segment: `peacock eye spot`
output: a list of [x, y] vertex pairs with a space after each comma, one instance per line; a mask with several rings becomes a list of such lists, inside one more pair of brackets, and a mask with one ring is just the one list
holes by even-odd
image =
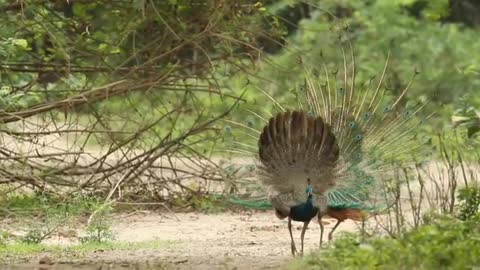
[[254, 124], [253, 120], [247, 120], [247, 126], [249, 127], [253, 127], [254, 125]]
[[391, 109], [390, 106], [386, 106], [384, 109], [384, 113], [386, 113], [390, 112]]
[[233, 131], [232, 130], [231, 126], [227, 125], [224, 127], [224, 132], [228, 134], [229, 134]]
[[358, 141], [362, 140], [363, 136], [361, 134], [357, 134], [355, 137], [355, 140]]
[[367, 120], [370, 118], [371, 114], [368, 112], [367, 111], [364, 115], [364, 119]]
[[405, 117], [409, 117], [411, 115], [411, 111], [406, 111], [404, 114]]
[[348, 127], [353, 129], [355, 127], [355, 123], [354, 122], [350, 122], [348, 125]]

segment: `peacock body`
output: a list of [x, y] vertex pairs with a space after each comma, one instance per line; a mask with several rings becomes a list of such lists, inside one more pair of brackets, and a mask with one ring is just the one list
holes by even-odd
[[320, 244], [323, 236], [322, 216], [328, 215], [339, 220], [328, 238], [340, 222], [346, 219], [363, 220], [369, 212], [377, 212], [390, 206], [393, 200], [392, 195], [389, 190], [398, 183], [394, 176], [394, 164], [415, 162], [413, 156], [420, 146], [416, 138], [416, 130], [426, 120], [415, 117], [425, 104], [419, 102], [409, 103], [404, 99], [411, 83], [395, 95], [389, 92], [383, 84], [388, 61], [377, 84], [358, 90], [355, 84], [354, 65], [349, 71], [345, 62], [343, 80], [339, 80], [324, 67], [323, 77], [317, 72], [311, 72], [302, 64], [306, 81], [295, 93], [297, 102], [294, 106], [281, 104], [265, 91], [259, 89], [275, 106], [276, 112], [251, 111], [252, 115], [261, 123], [259, 128], [236, 121], [228, 121], [252, 138], [251, 142], [243, 142], [233, 141], [234, 147], [230, 148], [231, 152], [251, 154], [257, 158], [257, 174], [267, 191], [268, 199], [275, 211], [276, 216], [281, 219], [287, 218], [291, 241], [292, 254], [297, 253], [291, 230], [291, 220], [304, 223], [301, 236], [303, 254], [303, 240], [306, 229], [311, 220], [317, 216], [322, 230]]

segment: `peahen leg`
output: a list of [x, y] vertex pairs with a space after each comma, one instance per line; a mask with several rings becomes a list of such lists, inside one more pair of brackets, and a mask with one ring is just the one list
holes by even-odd
[[318, 219], [318, 220], [320, 227], [320, 236], [319, 247], [322, 247], [323, 240], [324, 228], [323, 224], [321, 220], [321, 216], [319, 214]]
[[310, 221], [306, 221], [308, 222], [304, 222], [301, 234], [301, 255], [303, 255], [304, 247], [304, 237], [306, 230], [308, 227], [308, 225]]
[[340, 220], [337, 220], [337, 222], [328, 235], [329, 242], [331, 239], [332, 241], [333, 235], [333, 233], [341, 222]]
[[289, 216], [288, 218], [288, 227], [291, 240], [291, 248], [292, 256], [294, 256], [297, 251], [295, 245], [293, 237], [292, 230], [291, 218]]

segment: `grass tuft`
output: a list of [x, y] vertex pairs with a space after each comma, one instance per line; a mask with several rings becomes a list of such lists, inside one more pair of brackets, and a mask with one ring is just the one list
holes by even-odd
[[18, 242], [0, 245], [0, 262], [17, 261], [34, 256], [38, 254], [46, 254], [53, 257], [68, 257], [69, 259], [82, 258], [88, 254], [99, 250], [104, 251], [144, 250], [164, 248], [176, 244], [172, 241], [164, 241], [154, 240], [156, 241], [134, 242], [113, 241], [109, 242], [92, 242], [76, 245], [56, 245], [34, 244], [30, 244]]

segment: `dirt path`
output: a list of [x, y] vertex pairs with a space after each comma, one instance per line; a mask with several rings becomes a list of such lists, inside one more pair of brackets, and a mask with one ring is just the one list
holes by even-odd
[[[157, 240], [164, 241], [173, 241], [164, 247], [152, 250], [107, 251], [88, 254], [86, 258], [79, 260], [90, 262], [143, 262], [154, 261], [166, 264], [168, 269], [280, 269], [291, 259], [290, 250], [290, 241], [288, 235], [287, 222], [276, 218], [272, 212], [223, 213], [210, 215], [194, 213], [163, 214], [147, 212], [117, 216], [113, 229], [117, 234], [119, 241], [137, 242]], [[305, 253], [318, 249], [320, 231], [317, 221], [311, 223], [305, 237]], [[299, 250], [300, 240], [301, 223], [294, 223], [294, 236]], [[347, 221], [339, 227], [337, 233], [343, 230], [356, 230], [356, 225], [352, 222]], [[55, 237], [48, 242], [58, 242], [63, 240]], [[326, 233], [333, 225], [332, 221], [326, 227]], [[38, 261], [40, 255], [33, 261]], [[10, 268], [14, 269], [28, 269], [26, 268]], [[64, 267], [59, 269], [68, 269]]]
[[158, 252], [158, 256], [176, 265], [180, 268], [213, 269], [224, 269], [226, 265], [240, 269], [277, 269], [284, 261], [289, 259], [287, 250], [289, 242], [281, 236], [287, 236], [286, 227], [281, 230], [282, 222], [276, 221], [272, 213], [251, 213], [240, 214], [224, 213], [216, 215], [191, 214], [175, 214], [180, 221], [172, 217], [167, 218], [159, 215], [133, 216], [126, 219], [113, 228], [119, 235], [119, 240], [128, 241], [140, 241], [157, 240], [176, 241], [172, 245]]
[[[175, 214], [179, 221], [173, 216], [163, 216], [156, 214], [141, 214], [124, 218], [113, 228], [118, 234], [119, 240], [126, 241], [139, 241], [158, 240], [175, 241], [175, 244], [158, 251], [156, 255], [176, 265], [180, 268], [191, 269], [226, 269], [233, 269], [277, 269], [283, 265], [291, 258], [290, 251], [290, 241], [288, 236], [287, 221], [277, 219], [271, 211], [266, 212], [226, 213], [210, 215], [191, 213], [185, 214]], [[305, 237], [305, 253], [318, 249], [320, 230], [317, 222], [311, 222]], [[301, 223], [296, 223], [294, 235], [298, 248], [300, 248], [300, 239]], [[337, 230], [355, 230], [356, 226], [353, 222], [346, 222]], [[332, 222], [326, 225], [327, 233], [334, 223]]]

